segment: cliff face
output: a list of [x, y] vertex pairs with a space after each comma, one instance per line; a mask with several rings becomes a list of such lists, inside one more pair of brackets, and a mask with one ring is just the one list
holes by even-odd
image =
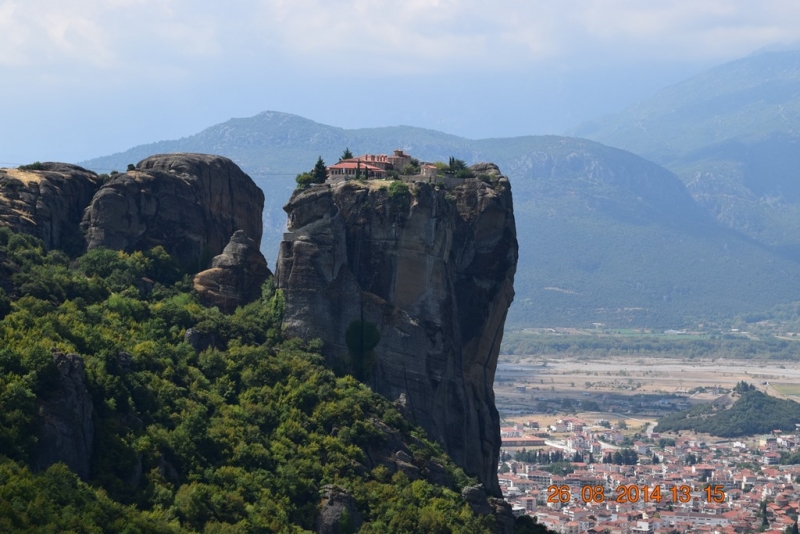
[[16, 231], [27, 233], [42, 239], [47, 249], [60, 248], [75, 253], [83, 247], [82, 237], [79, 231], [79, 225], [84, 210], [101, 184], [95, 173], [74, 165], [48, 162], [40, 164], [36, 170], [10, 169], [0, 169], [0, 225], [10, 227]]
[[517, 246], [510, 185], [493, 164], [483, 164], [473, 168], [486, 179], [465, 179], [462, 184], [444, 190], [422, 182], [391, 190], [379, 181], [317, 185], [294, 194], [285, 209], [289, 215], [289, 231], [281, 245], [276, 271], [276, 285], [284, 291], [286, 301], [285, 326], [291, 334], [325, 341], [324, 354], [332, 367], [356, 375], [389, 399], [398, 400], [409, 419], [423, 427], [466, 472], [479, 477], [490, 493], [499, 496], [496, 471], [500, 443], [499, 424], [492, 387], [506, 313], [514, 295], [513, 282], [517, 259]]
[[37, 470], [42, 470], [57, 462], [63, 462], [84, 480], [88, 479], [90, 472], [94, 438], [93, 407], [86, 385], [85, 367], [82, 358], [75, 354], [64, 354], [60, 352], [53, 352], [53, 359], [59, 372], [57, 385], [41, 403], [40, 411], [43, 422], [33, 463]]
[[124, 251], [145, 250], [160, 244], [188, 268], [195, 271], [205, 268], [214, 256], [220, 254], [235, 231], [241, 230], [256, 243], [260, 242], [262, 231], [261, 214], [264, 202], [264, 195], [251, 179], [228, 158], [199, 154], [170, 154], [153, 156], [139, 162], [134, 170], [117, 175], [101, 187], [92, 200], [84, 215], [82, 227], [86, 233], [86, 244], [89, 249], [100, 246]]

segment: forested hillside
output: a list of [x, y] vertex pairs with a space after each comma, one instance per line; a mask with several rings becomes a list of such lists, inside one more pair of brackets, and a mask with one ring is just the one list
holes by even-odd
[[794, 431], [796, 423], [800, 423], [800, 404], [791, 400], [778, 399], [767, 395], [751, 386], [741, 383], [740, 397], [727, 409], [715, 404], [701, 404], [684, 411], [674, 413], [660, 419], [657, 427], [659, 432], [690, 430], [722, 437], [735, 437], [769, 433], [775, 430]]
[[[0, 531], [251, 532], [308, 530], [332, 517], [339, 532], [353, 532], [363, 522], [360, 532], [491, 532], [495, 517], [476, 515], [458, 492], [473, 482], [384, 399], [349, 376], [337, 376], [323, 366], [315, 345], [284, 338], [279, 328], [283, 307], [282, 294], [265, 284], [261, 298], [229, 315], [199, 305], [177, 263], [159, 248], [130, 254], [98, 248], [74, 260], [59, 251], [45, 251], [37, 239], [0, 229]], [[62, 460], [88, 466], [83, 480], [51, 457], [42, 428], [64, 416], [55, 406], [66, 379], [83, 381], [88, 392], [93, 440], [87, 457]], [[66, 359], [74, 364], [68, 378], [60, 365]], [[339, 513], [319, 514], [322, 502]]]

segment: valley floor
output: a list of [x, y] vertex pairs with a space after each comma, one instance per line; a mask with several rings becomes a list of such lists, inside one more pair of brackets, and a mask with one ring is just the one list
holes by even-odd
[[[687, 431], [660, 434], [655, 423], [659, 417], [699, 402], [729, 402], [729, 390], [742, 380], [771, 395], [800, 400], [800, 362], [740, 360], [618, 357], [602, 359], [552, 357], [501, 356], [495, 383], [496, 400], [502, 418], [503, 446], [498, 474], [505, 495], [517, 514], [528, 513], [557, 532], [635, 532], [640, 533], [705, 532], [741, 532], [765, 526], [767, 532], [783, 532], [800, 510], [800, 465], [777, 465], [783, 456], [800, 451], [800, 436], [785, 433], [728, 440]], [[603, 462], [603, 457], [627, 451], [635, 452], [631, 466]], [[552, 462], [563, 459], [555, 468]]]
[[628, 356], [597, 359], [582, 357], [567, 357], [555, 354], [548, 356], [515, 356], [501, 355], [495, 378], [496, 403], [502, 415], [520, 415], [526, 413], [559, 412], [572, 407], [579, 408], [587, 401], [598, 403], [599, 407], [590, 411], [606, 411], [633, 414], [661, 415], [698, 402], [710, 402], [720, 397], [740, 381], [749, 382], [772, 397], [800, 399], [800, 362], [759, 360], [693, 359], [650, 357], [637, 358]]

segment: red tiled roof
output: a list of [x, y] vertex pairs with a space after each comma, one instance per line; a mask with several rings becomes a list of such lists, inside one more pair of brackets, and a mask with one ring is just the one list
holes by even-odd
[[379, 167], [375, 166], [362, 162], [358, 163], [359, 162], [349, 161], [343, 161], [333, 165], [329, 166], [328, 169], [354, 169], [361, 168], [362, 170], [366, 170], [382, 172], [386, 172], [385, 170]]

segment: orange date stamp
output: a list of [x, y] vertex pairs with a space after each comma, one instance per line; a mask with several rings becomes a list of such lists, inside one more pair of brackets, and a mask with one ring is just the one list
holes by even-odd
[[723, 485], [708, 485], [696, 491], [691, 485], [678, 485], [666, 487], [642, 485], [620, 485], [607, 493], [604, 485], [586, 485], [581, 487], [579, 496], [572, 493], [572, 488], [567, 485], [552, 485], [547, 488], [548, 496], [547, 503], [566, 503], [579, 500], [585, 503], [603, 503], [607, 502], [618, 503], [659, 503], [666, 497], [672, 498], [667, 502], [686, 503], [701, 497], [695, 497], [692, 493], [700, 493], [708, 503], [723, 503], [726, 498]]

